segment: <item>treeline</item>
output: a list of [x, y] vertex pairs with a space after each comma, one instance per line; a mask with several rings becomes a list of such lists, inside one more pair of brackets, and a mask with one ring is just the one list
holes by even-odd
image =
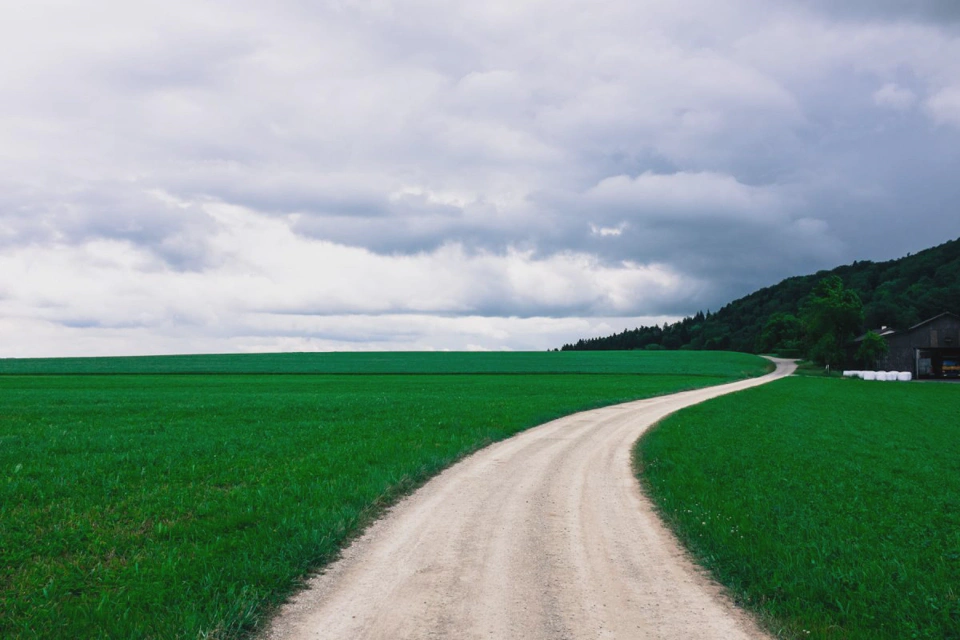
[[818, 283], [828, 276], [838, 276], [846, 288], [855, 292], [863, 303], [863, 321], [860, 331], [886, 326], [901, 330], [945, 311], [960, 313], [960, 238], [900, 259], [883, 262], [862, 261], [806, 276], [793, 277], [734, 301], [715, 312], [699, 313], [675, 323], [649, 327], [643, 326], [610, 336], [580, 340], [576, 343], [564, 345], [561, 350], [619, 350], [642, 349], [730, 350], [757, 353], [776, 351], [798, 356], [802, 346], [799, 320], [805, 303]]

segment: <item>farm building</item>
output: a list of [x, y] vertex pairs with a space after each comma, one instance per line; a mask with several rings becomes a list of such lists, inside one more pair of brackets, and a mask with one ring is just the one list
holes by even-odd
[[885, 328], [878, 333], [887, 341], [888, 353], [879, 363], [879, 369], [899, 371], [910, 371], [918, 378], [960, 378], [960, 316], [947, 312], [931, 318], [903, 331], [895, 331]]

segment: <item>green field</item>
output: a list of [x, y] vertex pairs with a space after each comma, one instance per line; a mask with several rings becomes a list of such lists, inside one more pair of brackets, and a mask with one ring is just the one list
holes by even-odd
[[136, 357], [0, 359], [0, 374], [186, 374], [375, 374], [528, 374], [584, 373], [728, 376], [742, 371], [751, 372], [756, 370], [758, 359], [746, 354], [723, 352], [704, 353], [689, 351], [639, 352], [595, 352], [358, 352], [193, 355]]
[[[53, 375], [49, 359], [34, 367], [46, 375], [0, 375], [0, 638], [224, 638], [244, 635], [296, 586], [303, 575], [333, 558], [340, 546], [386, 505], [462, 455], [525, 428], [574, 411], [762, 374], [768, 363], [750, 355], [722, 353], [679, 354], [674, 360], [659, 354], [617, 352], [572, 359], [563, 354], [363, 354], [355, 361], [345, 354], [280, 356], [186, 357], [167, 364], [160, 358], [69, 360], [69, 366], [84, 375]], [[266, 369], [301, 373], [310, 367], [351, 373], [275, 375], [176, 374], [183, 361], [227, 368], [233, 374]], [[366, 368], [417, 371], [420, 375], [356, 375]], [[118, 373], [118, 361], [129, 371], [167, 371], [166, 375]], [[431, 367], [459, 375], [426, 374]], [[560, 373], [590, 367], [598, 373]], [[507, 375], [467, 373], [481, 368]], [[100, 365], [112, 375], [95, 374]], [[16, 361], [23, 372], [30, 361]]]
[[960, 386], [940, 383], [891, 383], [795, 376], [696, 406], [670, 417], [641, 440], [636, 451], [640, 478], [667, 520], [690, 550], [740, 601], [759, 613], [769, 628], [788, 638], [900, 639], [905, 638], [960, 638]]

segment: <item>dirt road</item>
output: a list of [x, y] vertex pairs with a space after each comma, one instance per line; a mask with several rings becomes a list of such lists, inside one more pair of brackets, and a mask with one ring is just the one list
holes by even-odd
[[779, 360], [776, 372], [762, 378], [625, 404], [572, 415], [538, 427], [484, 449], [443, 472], [377, 522], [299, 596], [285, 607], [265, 636], [271, 639], [501, 639], [546, 640], [591, 638], [729, 639], [765, 637], [747, 616], [734, 609], [715, 586], [690, 563], [642, 495], [631, 469], [631, 446], [648, 427], [671, 412], [701, 401], [790, 374], [793, 364]]

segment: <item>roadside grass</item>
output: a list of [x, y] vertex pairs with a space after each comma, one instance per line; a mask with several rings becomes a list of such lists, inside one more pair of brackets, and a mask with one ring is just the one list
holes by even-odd
[[755, 611], [771, 630], [786, 638], [898, 639], [903, 638], [960, 638], [960, 413], [960, 388], [952, 385], [885, 383], [811, 377], [793, 377], [694, 406], [666, 419], [637, 443], [636, 462], [641, 481], [665, 518], [694, 556], [745, 606]]
[[562, 373], [617, 373], [724, 376], [735, 375], [752, 376], [772, 365], [752, 355], [732, 352], [653, 351], [569, 351], [565, 352], [355, 352], [238, 354], [82, 358], [0, 359], [0, 374], [239, 374], [296, 373], [379, 374], [452, 374], [456, 373], [539, 374]]
[[714, 375], [678, 375], [667, 360], [630, 365], [649, 374], [483, 375], [0, 375], [0, 638], [236, 638], [249, 634], [311, 572], [332, 559], [345, 542], [392, 502], [466, 453], [528, 427], [579, 410], [728, 381], [764, 372], [765, 361], [736, 354], [701, 354], [699, 371], [714, 371]]
[[811, 361], [802, 360], [797, 363], [797, 369], [793, 375], [807, 377], [831, 378], [842, 379], [842, 370], [838, 370], [834, 369], [827, 371], [824, 366], [815, 363]]

